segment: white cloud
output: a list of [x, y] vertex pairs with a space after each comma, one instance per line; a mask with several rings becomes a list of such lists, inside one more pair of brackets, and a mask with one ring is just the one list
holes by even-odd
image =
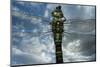
[[[42, 40], [38, 37], [34, 37], [34, 35], [32, 38], [28, 38], [27, 40], [27, 36], [29, 35], [25, 36], [21, 42], [20, 47], [19, 49], [14, 47], [13, 48], [14, 50], [12, 51], [16, 53], [12, 53], [14, 54], [17, 55], [15, 54], [19, 55], [23, 55], [23, 54], [27, 56], [26, 58], [32, 57], [30, 58], [33, 60], [35, 61], [34, 62], [31, 62], [31, 59], [29, 62], [34, 64], [38, 64], [51, 63], [55, 63], [54, 60], [55, 62], [54, 57], [54, 56], [49, 53], [54, 53], [54, 44], [51, 42], [49, 41], [51, 41], [49, 37], [49, 39], [47, 38], [46, 42], [45, 40], [46, 44], [45, 44], [39, 41]], [[19, 36], [18, 34], [17, 36]], [[33, 59], [35, 58], [35, 60]], [[22, 64], [24, 64], [23, 62]]]
[[92, 57], [93, 56], [85, 56], [81, 54], [83, 52], [79, 50], [81, 50], [81, 47], [80, 40], [76, 40], [74, 41], [67, 44], [66, 43], [66, 48], [64, 45], [63, 48], [63, 55], [64, 59], [63, 57], [65, 63], [66, 62], [71, 62], [84, 61], [90, 61]]
[[[62, 7], [62, 10], [64, 12], [65, 16], [67, 19], [94, 19], [95, 18], [95, 7], [94, 6], [82, 6], [82, 5], [76, 5], [75, 7], [74, 5], [65, 5]], [[75, 11], [73, 11], [75, 9]], [[72, 10], [73, 9], [73, 10]]]
[[47, 10], [45, 10], [45, 13], [44, 17], [48, 17], [49, 15], [49, 11]]
[[22, 51], [14, 47], [13, 46], [12, 50], [14, 54], [19, 55], [23, 53]]
[[12, 6], [12, 10], [14, 11], [18, 11], [20, 10], [16, 7]]

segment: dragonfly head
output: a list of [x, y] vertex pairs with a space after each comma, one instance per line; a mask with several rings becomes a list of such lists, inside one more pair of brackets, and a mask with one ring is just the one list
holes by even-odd
[[55, 8], [58, 10], [61, 10], [61, 6], [59, 6]]
[[58, 18], [62, 18], [63, 16], [62, 9], [61, 11], [61, 6], [57, 6], [55, 10], [52, 12], [52, 16]]

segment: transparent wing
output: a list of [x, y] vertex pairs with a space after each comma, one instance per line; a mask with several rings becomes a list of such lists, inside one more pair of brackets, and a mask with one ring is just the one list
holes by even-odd
[[78, 19], [69, 19], [69, 20], [65, 22], [64, 27], [64, 35], [67, 36], [71, 36], [75, 35], [80, 36], [87, 36], [91, 35], [95, 36], [95, 31], [96, 23], [96, 19], [82, 19], [84, 20]]
[[[41, 16], [32, 16], [27, 14], [27, 13], [24, 12], [21, 12], [21, 11], [19, 12], [18, 11], [16, 12], [16, 11], [14, 11], [12, 12], [12, 16], [14, 16], [20, 18], [22, 20], [22, 22], [21, 21], [16, 23], [15, 25], [13, 25], [13, 27], [12, 27], [12, 32], [16, 32], [16, 33], [28, 33], [28, 34], [32, 34], [33, 33], [34, 36], [43, 36], [44, 34], [47, 34], [51, 32], [50, 30], [52, 29], [51, 29], [49, 24], [50, 23], [50, 19], [45, 17], [41, 17]], [[26, 20], [25, 22], [23, 20]], [[28, 20], [28, 21], [27, 20]]]
[[[90, 33], [94, 33], [95, 30], [92, 29], [95, 29], [95, 21], [97, 20], [93, 19], [67, 19], [65, 23], [64, 21], [64, 36], [66, 33], [67, 37], [69, 35], [78, 34], [82, 34], [83, 33], [88, 35]], [[23, 32], [32, 33], [35, 35], [35, 34], [38, 35], [38, 32], [40, 37], [40, 33], [41, 33], [49, 32], [47, 31], [53, 32], [49, 30], [51, 30], [51, 28], [49, 24], [47, 24], [48, 23], [50, 22], [50, 19], [44, 17], [38, 16], [31, 16], [25, 13], [21, 12], [13, 12], [12, 15], [15, 16], [20, 17], [22, 19], [28, 19], [34, 21], [33, 24], [36, 23], [38, 23], [39, 21], [39, 26], [41, 27], [38, 27], [42, 29], [42, 30], [42, 32], [41, 31], [41, 30], [39, 30], [38, 29], [37, 34], [35, 30], [35, 33], [34, 32], [34, 30], [30, 30], [28, 29], [24, 30], [25, 31]], [[20, 30], [15, 30], [13, 31], [16, 32], [20, 32]], [[43, 24], [40, 22], [47, 22], [46, 24]], [[47, 29], [46, 25], [47, 27], [49, 25], [49, 29]], [[46, 31], [44, 32], [43, 31], [44, 30], [46, 29]], [[21, 30], [22, 32], [23, 30]], [[23, 24], [22, 25], [23, 27]]]
[[36, 20], [41, 20], [49, 23], [50, 22], [50, 18], [48, 18], [40, 16], [36, 16], [28, 15], [27, 13], [19, 11], [20, 12], [16, 11], [13, 11], [12, 14], [12, 16], [15, 16], [20, 18], [23, 19]]
[[67, 19], [65, 23], [63, 24], [72, 24], [76, 23], [75, 24], [81, 23], [92, 22], [90, 21], [94, 22], [97, 20], [95, 19]]

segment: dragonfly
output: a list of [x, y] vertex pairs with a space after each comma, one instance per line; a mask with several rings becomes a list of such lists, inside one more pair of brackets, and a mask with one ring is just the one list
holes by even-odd
[[[38, 19], [42, 18], [41, 19], [46, 22], [50, 22], [49, 24], [51, 27], [51, 31], [48, 31], [53, 33], [53, 38], [55, 46], [55, 51], [56, 59], [56, 63], [63, 63], [63, 57], [62, 48], [62, 44], [63, 34], [65, 33], [69, 35], [72, 35], [72, 33], [68, 32], [67, 33], [64, 29], [64, 25], [68, 25], [75, 22], [81, 22], [79, 21], [86, 22], [86, 20], [74, 19], [66, 19], [64, 16], [62, 9], [60, 8], [62, 8], [60, 5], [58, 6], [51, 12], [52, 20], [51, 22], [48, 20], [47, 21], [45, 17], [37, 16], [30, 16], [23, 13], [13, 13], [13, 15], [20, 17], [24, 19], [34, 19], [34, 18], [38, 20]], [[31, 31], [27, 31], [27, 32], [32, 33]], [[49, 33], [47, 32], [43, 32], [43, 34], [45, 33]], [[67, 22], [67, 23], [64, 22], [68, 21]], [[94, 18], [93, 20], [95, 20]]]

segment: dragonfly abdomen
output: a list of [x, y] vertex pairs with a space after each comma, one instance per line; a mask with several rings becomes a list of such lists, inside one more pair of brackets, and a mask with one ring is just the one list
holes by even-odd
[[62, 41], [62, 33], [55, 33], [54, 36], [54, 41], [56, 49], [56, 62], [58, 63], [62, 63], [63, 62], [62, 51], [62, 45], [61, 47]]

